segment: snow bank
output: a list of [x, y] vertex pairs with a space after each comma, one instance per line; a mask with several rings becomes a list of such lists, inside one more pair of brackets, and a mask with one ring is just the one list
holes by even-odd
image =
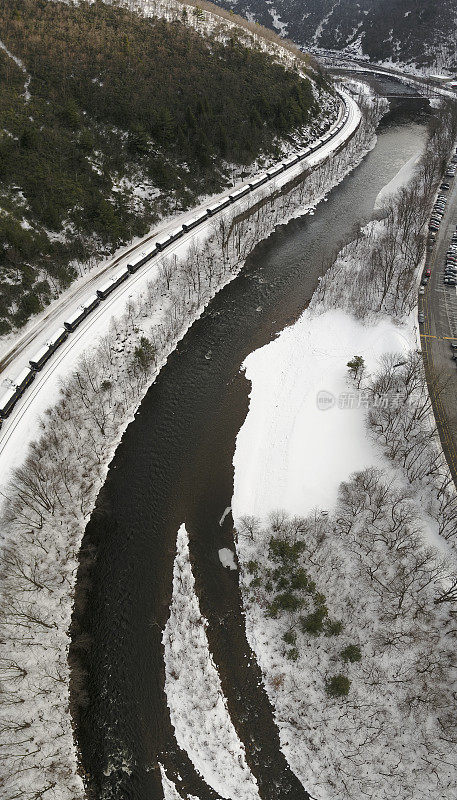
[[243, 800], [259, 800], [257, 784], [246, 763], [244, 747], [240, 741], [233, 726], [222, 691], [218, 673], [210, 653], [205, 630], [208, 622], [201, 614], [189, 557], [188, 534], [183, 524], [177, 535], [177, 550], [173, 574], [173, 592], [169, 619], [163, 633], [166, 678], [165, 687], [171, 718], [179, 746], [187, 752], [195, 766], [206, 782], [224, 798]]

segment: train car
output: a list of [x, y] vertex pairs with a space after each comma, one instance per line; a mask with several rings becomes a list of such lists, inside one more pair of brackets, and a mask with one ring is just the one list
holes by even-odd
[[235, 190], [229, 194], [229, 199], [231, 203], [235, 202], [243, 197], [248, 194], [251, 190], [250, 185], [242, 187], [240, 189], [236, 190]]
[[250, 181], [249, 185], [251, 188], [251, 190], [257, 189], [258, 187], [262, 185], [268, 181], [268, 176], [264, 173], [255, 178], [253, 181]]
[[65, 328], [70, 332], [75, 330], [78, 325], [82, 322], [86, 315], [86, 311], [81, 307], [79, 307], [78, 310], [73, 313], [64, 323]]
[[49, 345], [45, 345], [37, 351], [33, 357], [29, 361], [31, 368], [37, 371], [39, 371], [49, 358], [53, 352]]
[[158, 250], [159, 251], [161, 251], [165, 249], [172, 241], [171, 235], [172, 234], [168, 233], [157, 239], [155, 243]]
[[133, 274], [135, 272], [155, 255], [158, 253], [158, 249], [155, 244], [150, 250], [144, 250], [134, 256], [128, 261], [127, 266], [128, 271]]
[[129, 277], [130, 273], [128, 268], [129, 267], [125, 266], [112, 278], [103, 285], [98, 289], [96, 291], [97, 296], [101, 299], [105, 299], [113, 290]]
[[100, 299], [104, 299], [114, 290], [115, 286], [114, 280], [110, 279], [104, 284], [96, 290], [97, 295]]
[[123, 266], [115, 275], [113, 279], [115, 282], [116, 280], [116, 285], [118, 285], [129, 277], [130, 274], [127, 266]]
[[83, 308], [86, 316], [99, 305], [100, 299], [97, 294], [93, 294], [82, 304], [82, 308]]
[[182, 225], [172, 231], [170, 235], [171, 239], [171, 243], [177, 240], [182, 237], [182, 236], [184, 232], [183, 227]]
[[53, 353], [68, 337], [68, 332], [63, 326], [56, 331], [47, 342], [47, 345], [51, 348]]
[[208, 218], [208, 214], [207, 211], [204, 211], [191, 218], [183, 224], [183, 230], [187, 232], [188, 231], [194, 228], [200, 224]]
[[29, 367], [25, 367], [21, 372], [13, 381], [14, 386], [16, 387], [20, 396], [25, 390], [28, 385], [34, 380], [35, 376], [35, 371]]
[[68, 331], [63, 326], [55, 332], [47, 342], [29, 361], [31, 368], [38, 372], [59, 346], [65, 341], [68, 336]]
[[279, 164], [267, 170], [266, 173], [269, 179], [271, 179], [283, 172], [284, 168], [282, 164]]
[[170, 232], [165, 234], [161, 237], [155, 242], [156, 246], [159, 251], [163, 250], [183, 235], [183, 226], [180, 227]]
[[12, 387], [6, 391], [0, 400], [0, 417], [3, 419], [7, 418], [9, 414], [14, 406], [20, 395], [18, 391], [17, 387]]
[[209, 216], [211, 216], [216, 213], [230, 205], [230, 201], [228, 197], [207, 207], [207, 212]]
[[299, 161], [299, 159], [298, 155], [293, 155], [282, 162], [284, 169], [288, 169]]

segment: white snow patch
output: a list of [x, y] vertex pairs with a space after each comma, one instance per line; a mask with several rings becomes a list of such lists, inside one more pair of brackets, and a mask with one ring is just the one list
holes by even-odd
[[[294, 325], [284, 330], [276, 340], [249, 355], [244, 364], [246, 378], [252, 382], [249, 411], [236, 441], [233, 511], [235, 521], [245, 514], [263, 517], [271, 511], [283, 507], [293, 514], [306, 515], [316, 507], [327, 509], [334, 507], [340, 483], [351, 473], [372, 466], [381, 468], [386, 465], [383, 455], [374, 448], [367, 435], [365, 421], [366, 410], [355, 395], [355, 408], [342, 408], [353, 389], [349, 387], [347, 363], [354, 355], [362, 355], [369, 371], [374, 370], [381, 355], [387, 352], [407, 351], [408, 344], [403, 331], [386, 318], [368, 328], [341, 310], [332, 310], [318, 316], [308, 309]], [[322, 410], [326, 396], [329, 401], [327, 409]]]
[[165, 654], [165, 689], [178, 745], [187, 752], [194, 765], [207, 783], [224, 798], [236, 798], [240, 800], [259, 800], [257, 783], [246, 763], [244, 746], [239, 740], [230, 718], [218, 673], [210, 652], [205, 630], [208, 622], [201, 614], [189, 557], [188, 535], [184, 523], [179, 530], [177, 538], [177, 550], [173, 574], [173, 592], [169, 619], [164, 630], [163, 639]]
[[235, 555], [231, 549], [227, 548], [223, 548], [218, 551], [219, 558], [222, 564], [225, 568], [229, 568], [231, 570], [237, 570], [237, 565], [235, 559]]
[[0, 49], [4, 51], [15, 63], [23, 73], [26, 79], [24, 85], [24, 91], [23, 95], [26, 102], [29, 102], [31, 96], [30, 94], [29, 87], [31, 80], [31, 76], [28, 74], [24, 64], [21, 59], [14, 55], [7, 47], [1, 39], [0, 41]]
[[278, 32], [281, 36], [286, 36], [287, 32], [288, 24], [282, 21], [280, 16], [278, 12], [274, 7], [271, 0], [267, 0], [266, 5], [268, 6], [268, 10], [272, 18], [273, 26]]

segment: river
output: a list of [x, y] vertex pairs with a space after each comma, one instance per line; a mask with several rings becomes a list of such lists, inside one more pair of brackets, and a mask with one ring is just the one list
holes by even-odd
[[126, 800], [158, 800], [162, 795], [158, 758], [180, 788], [203, 799], [215, 797], [176, 744], [166, 705], [161, 638], [170, 603], [176, 534], [181, 522], [186, 523], [202, 613], [209, 619], [208, 637], [235, 727], [245, 744], [248, 763], [257, 779], [262, 798], [299, 800], [308, 797], [282, 756], [269, 702], [260, 683], [260, 674], [245, 637], [236, 572], [225, 570], [218, 560], [218, 548], [233, 547], [233, 523], [229, 514], [221, 528], [219, 521], [232, 499], [234, 441], [247, 413], [249, 387], [240, 370], [243, 359], [296, 319], [308, 302], [331, 258], [355, 226], [371, 218], [377, 194], [420, 148], [425, 139], [426, 112], [423, 100], [399, 99], [379, 127], [377, 145], [359, 165], [314, 213], [279, 229], [253, 251], [243, 272], [219, 293], [184, 338], [148, 392], [115, 455], [83, 540], [82, 565], [78, 574], [76, 608], [72, 628], [75, 645], [71, 655], [82, 673], [72, 684], [72, 707], [90, 797]]

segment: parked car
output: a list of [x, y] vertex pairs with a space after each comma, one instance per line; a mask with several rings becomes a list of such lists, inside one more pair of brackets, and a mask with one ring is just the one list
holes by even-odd
[[425, 287], [421, 285], [419, 288], [419, 295], [424, 295], [425, 293]]
[[425, 316], [423, 312], [419, 312], [418, 315], [418, 320], [419, 324], [423, 324], [425, 321]]
[[431, 269], [430, 268], [426, 268], [425, 272], [425, 276], [430, 277], [431, 273]]

